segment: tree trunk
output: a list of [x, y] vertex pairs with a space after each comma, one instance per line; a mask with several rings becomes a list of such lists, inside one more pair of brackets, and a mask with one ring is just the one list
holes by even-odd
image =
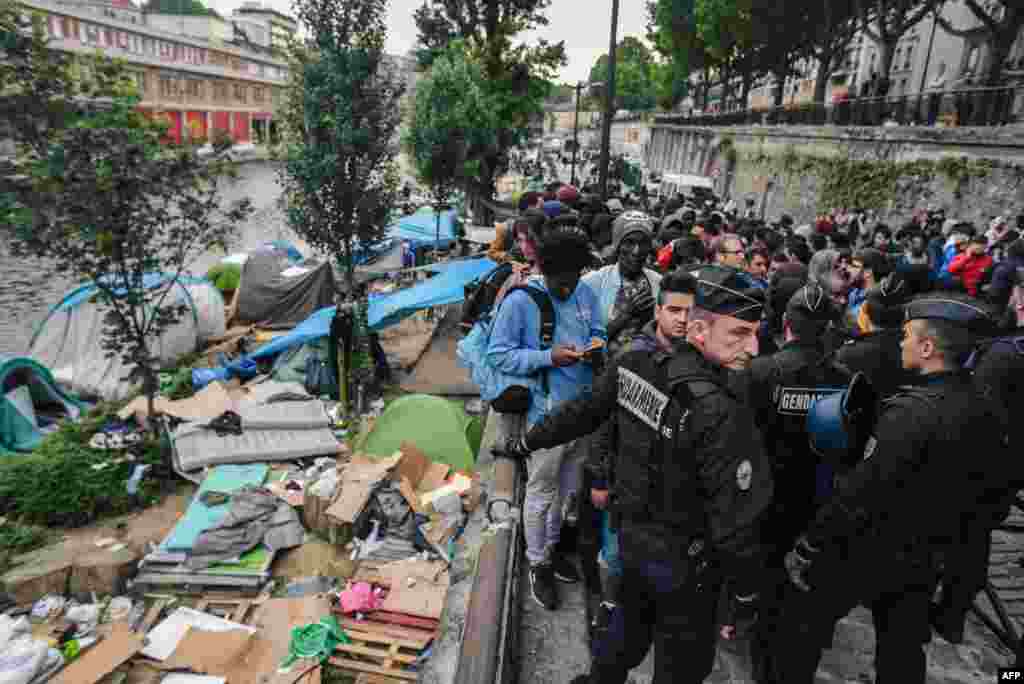
[[831, 56], [827, 59], [821, 59], [818, 64], [814, 88], [813, 102], [817, 104], [824, 104], [828, 81], [833, 71], [832, 64], [833, 60]]
[[898, 41], [898, 36], [895, 41], [886, 42], [880, 41], [875, 44], [879, 54], [878, 70], [879, 78], [888, 77], [891, 72], [892, 61], [895, 47]]
[[773, 86], [773, 106], [776, 108], [782, 107], [784, 103], [784, 92], [786, 77], [786, 72], [773, 72], [776, 80], [775, 84]]

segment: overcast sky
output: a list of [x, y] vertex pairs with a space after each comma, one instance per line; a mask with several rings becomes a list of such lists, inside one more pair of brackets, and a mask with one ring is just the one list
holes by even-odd
[[[561, 72], [562, 82], [572, 83], [587, 79], [591, 67], [599, 56], [607, 52], [611, 17], [611, 0], [553, 0], [548, 12], [550, 25], [537, 34], [552, 42], [565, 41], [569, 63]], [[417, 33], [412, 16], [413, 11], [422, 4], [422, 0], [391, 0], [387, 48], [390, 53], [404, 54], [415, 45]], [[617, 40], [627, 35], [642, 37], [645, 32], [645, 9], [642, 0], [621, 0]], [[228, 14], [242, 4], [241, 0], [207, 0], [207, 4], [223, 14]], [[291, 14], [291, 0], [263, 0], [266, 4], [283, 13]]]

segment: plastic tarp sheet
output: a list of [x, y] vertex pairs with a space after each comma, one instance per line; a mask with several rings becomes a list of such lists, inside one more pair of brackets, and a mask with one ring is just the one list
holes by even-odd
[[201, 495], [209, 491], [224, 492], [228, 493], [239, 490], [248, 485], [262, 485], [270, 468], [265, 464], [234, 465], [229, 464], [216, 467], [203, 481], [185, 513], [161, 545], [161, 550], [170, 551], [185, 551], [190, 550], [199, 534], [220, 522], [230, 509], [230, 502], [215, 506], [208, 506], [200, 501]]
[[399, 240], [408, 241], [413, 249], [436, 246], [444, 250], [452, 245], [458, 240], [456, 233], [457, 213], [454, 209], [441, 212], [439, 233], [436, 219], [437, 213], [429, 208], [411, 215], [403, 217], [388, 227], [387, 232], [389, 237]]
[[294, 265], [287, 257], [283, 258], [277, 253], [263, 252], [253, 252], [243, 265], [237, 299], [237, 320], [244, 322], [259, 323], [265, 327], [293, 327], [306, 319], [316, 311], [332, 304], [335, 299], [335, 284], [333, 271], [329, 263], [323, 263], [302, 274], [294, 275]]
[[494, 269], [498, 264], [486, 257], [448, 262], [440, 265], [436, 275], [411, 287], [371, 300], [367, 317], [369, 326], [372, 330], [378, 330], [395, 324], [419, 310], [431, 307], [460, 302], [465, 298], [465, 286]]
[[[124, 399], [133, 388], [126, 380], [133, 368], [118, 355], [109, 357], [102, 348], [105, 308], [93, 296], [98, 290], [94, 285], [85, 285], [73, 291], [54, 307], [40, 325], [32, 340], [28, 356], [51, 370], [57, 381], [77, 395], [112, 400]], [[204, 330], [223, 334], [223, 305], [215, 286], [205, 281], [182, 278], [174, 287], [169, 300], [187, 304], [191, 311], [182, 317], [159, 337], [151, 339], [151, 352], [162, 366], [170, 366], [183, 356], [197, 350]], [[193, 287], [203, 291], [203, 312], [215, 316], [216, 302], [220, 301], [220, 323], [214, 320], [200, 322], [197, 308], [188, 289]], [[157, 273], [146, 281], [156, 287], [166, 280]]]

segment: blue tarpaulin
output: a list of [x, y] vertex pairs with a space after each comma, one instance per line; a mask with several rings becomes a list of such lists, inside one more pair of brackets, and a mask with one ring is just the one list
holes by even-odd
[[425, 209], [413, 214], [402, 218], [388, 227], [388, 235], [393, 238], [408, 241], [413, 249], [435, 246], [435, 241], [440, 249], [447, 249], [457, 241], [456, 231], [456, 210], [443, 211], [440, 215], [440, 234], [438, 240], [438, 230], [435, 211], [429, 209]]
[[[485, 256], [471, 259], [441, 263], [427, 270], [435, 271], [436, 275], [412, 287], [382, 296], [372, 298], [369, 303], [368, 324], [372, 330], [379, 330], [394, 324], [422, 309], [462, 301], [465, 295], [465, 286], [494, 269], [498, 265]], [[333, 306], [317, 311], [287, 334], [276, 338], [249, 355], [250, 359], [268, 358], [288, 349], [328, 335], [335, 310]]]

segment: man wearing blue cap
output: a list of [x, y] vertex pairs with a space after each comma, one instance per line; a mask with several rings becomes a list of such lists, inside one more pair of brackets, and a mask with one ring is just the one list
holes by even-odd
[[822, 649], [830, 645], [834, 625], [859, 603], [871, 608], [876, 632], [875, 666], [878, 683], [924, 684], [927, 676], [923, 645], [930, 640], [929, 611], [938, 576], [936, 556], [956, 549], [963, 520], [1005, 491], [1007, 467], [999, 425], [989, 403], [976, 391], [962, 364], [990, 322], [987, 310], [978, 301], [944, 292], [918, 296], [906, 306], [901, 349], [903, 367], [916, 375], [914, 383], [883, 402], [858, 464], [841, 478], [834, 496], [820, 509], [806, 531], [786, 557], [786, 568], [796, 589], [787, 600], [776, 633], [772, 681], [782, 684], [812, 684]]
[[[654, 684], [700, 684], [712, 670], [717, 639], [716, 612], [723, 584], [728, 583], [732, 625], [749, 625], [755, 615], [763, 565], [759, 521], [772, 498], [771, 471], [750, 409], [731, 385], [728, 371], [746, 369], [757, 352], [757, 332], [763, 306], [763, 292], [749, 288], [735, 269], [708, 267], [697, 275], [696, 296], [686, 326], [686, 341], [668, 349], [628, 351], [611, 362], [590, 396], [566, 403], [506, 450], [509, 455], [527, 458], [533, 450], [549, 448], [590, 433], [609, 422], [612, 433], [608, 508], [616, 519], [623, 570], [621, 591], [608, 628], [594, 643], [591, 673], [573, 679], [573, 684], [625, 684], [631, 670], [642, 662], [653, 643], [655, 651]], [[722, 634], [732, 639], [735, 631], [731, 624]]]

